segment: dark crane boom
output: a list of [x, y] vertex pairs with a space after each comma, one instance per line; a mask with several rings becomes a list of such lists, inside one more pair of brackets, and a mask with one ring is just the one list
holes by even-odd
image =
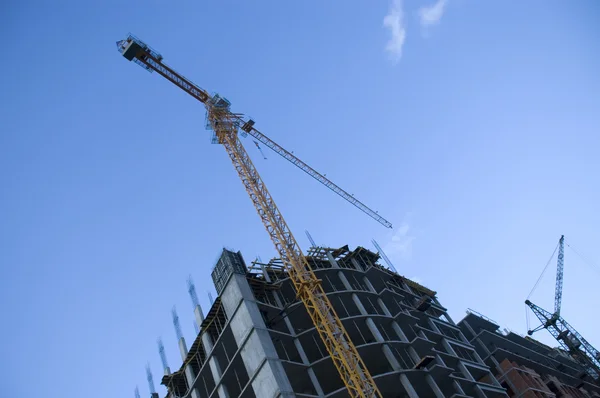
[[559, 241], [559, 249], [557, 263], [556, 285], [555, 288], [555, 305], [554, 310], [555, 314], [560, 315], [561, 304], [562, 298], [563, 280], [564, 260], [564, 235], [562, 235]]
[[525, 303], [537, 317], [541, 323], [538, 327], [528, 331], [529, 336], [542, 329], [547, 329], [558, 342], [565, 351], [582, 366], [588, 376], [596, 382], [600, 382], [600, 352], [593, 347], [587, 340], [568, 323], [560, 315], [562, 296], [564, 262], [564, 234], [559, 241], [559, 245], [555, 293], [555, 301], [554, 314], [547, 311], [528, 300]]

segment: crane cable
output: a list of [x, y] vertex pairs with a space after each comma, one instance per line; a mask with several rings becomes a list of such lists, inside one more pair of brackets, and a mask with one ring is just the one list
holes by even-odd
[[565, 242], [568, 247], [576, 254], [580, 257], [583, 262], [585, 263], [591, 268], [600, 273], [600, 267], [587, 259], [583, 256], [577, 251], [567, 242]]
[[[534, 292], [538, 286], [542, 278], [554, 256], [559, 246], [558, 243], [552, 255], [548, 261], [542, 272], [539, 277], [531, 291], [527, 297], [528, 300]], [[588, 265], [591, 268], [600, 273], [600, 267], [588, 260], [584, 257], [578, 252], [567, 242], [564, 243], [576, 254], [580, 257], [582, 261]], [[525, 308], [526, 312], [526, 319], [527, 329], [530, 330], [530, 320], [528, 308]]]
[[538, 286], [543, 276], [555, 255], [557, 250], [559, 246], [559, 244], [557, 244], [550, 258], [546, 264], [542, 272], [539, 277], [534, 286], [527, 297], [528, 300], [534, 292]]
[[[558, 242], [551, 256], [545, 266], [542, 272], [538, 278], [535, 284], [527, 297], [527, 301], [528, 300], [534, 292], [538, 286], [552, 260], [554, 257], [559, 246]], [[527, 307], [525, 308], [526, 314], [526, 322], [527, 330], [530, 330], [530, 320], [528, 308]]]

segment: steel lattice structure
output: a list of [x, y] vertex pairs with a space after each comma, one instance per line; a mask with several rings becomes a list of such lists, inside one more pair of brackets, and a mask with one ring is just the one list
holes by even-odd
[[595, 380], [600, 382], [600, 352], [584, 339], [582, 335], [579, 333], [559, 315], [551, 313], [536, 305], [527, 299], [526, 303], [531, 309], [540, 321], [541, 325], [536, 329], [528, 331], [529, 336], [535, 332], [543, 328], [547, 329], [560, 344], [585, 370], [587, 374]]
[[555, 306], [554, 308], [555, 314], [560, 315], [561, 304], [562, 300], [563, 277], [564, 271], [564, 235], [562, 235], [559, 241], [559, 249], [557, 261], [557, 272], [556, 276], [555, 297]]
[[529, 336], [541, 329], [547, 329], [565, 350], [585, 369], [586, 373], [596, 381], [600, 381], [600, 352], [585, 340], [582, 335], [578, 332], [560, 316], [562, 296], [564, 267], [564, 235], [559, 239], [555, 295], [555, 301], [554, 314], [547, 311], [528, 300], [525, 301], [540, 321], [541, 325], [534, 329], [528, 331]]
[[[290, 162], [375, 220], [387, 228], [392, 228], [392, 224], [383, 217], [337, 185], [287, 150], [253, 127], [255, 122], [239, 113], [232, 113], [228, 111], [228, 122], [233, 124], [242, 130], [241, 134], [248, 134]], [[162, 56], [133, 35], [129, 35], [127, 39], [117, 42], [118, 49], [126, 58], [133, 61], [150, 72], [155, 71], [207, 106], [208, 102], [212, 98], [209, 93], [162, 62]], [[128, 52], [124, 52], [124, 45], [132, 45], [136, 47], [128, 47]], [[217, 96], [219, 98], [229, 104], [227, 100]]]
[[155, 71], [163, 76], [204, 104], [207, 111], [207, 126], [215, 132], [213, 141], [224, 146], [276, 249], [290, 277], [299, 298], [304, 304], [351, 397], [382, 397], [370, 373], [362, 360], [316, 276], [307, 261], [300, 247], [267, 189], [238, 136], [239, 129], [249, 134], [316, 179], [386, 227], [392, 227], [389, 222], [293, 155], [254, 128], [254, 121], [231, 111], [229, 101], [217, 95], [211, 96], [204, 90], [162, 63], [162, 56], [134, 36], [129, 34], [128, 38], [117, 43], [118, 49], [126, 59], [134, 61], [149, 71]]

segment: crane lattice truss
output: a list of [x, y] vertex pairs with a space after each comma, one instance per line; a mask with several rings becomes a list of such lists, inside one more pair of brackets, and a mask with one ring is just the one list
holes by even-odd
[[558, 316], [547, 311], [527, 300], [526, 303], [538, 318], [542, 324], [536, 329], [528, 332], [530, 334], [543, 328], [547, 329], [560, 344], [585, 370], [587, 374], [595, 380], [599, 382], [600, 372], [600, 352], [584, 339], [582, 335], [578, 332], [560, 316]]
[[304, 304], [351, 397], [382, 397], [372, 377], [353, 344], [322, 287], [321, 282], [316, 276], [307, 261], [297, 242], [238, 137], [239, 130], [252, 136], [316, 179], [386, 227], [392, 227], [389, 222], [293, 155], [254, 128], [254, 121], [230, 110], [230, 102], [218, 95], [211, 96], [204, 90], [162, 63], [162, 56], [134, 36], [130, 35], [125, 39], [117, 43], [118, 49], [127, 60], [132, 60], [150, 72], [154, 70], [204, 104], [207, 112], [207, 127], [214, 131], [214, 141], [224, 146], [246, 190], [251, 199], [279, 254], [299, 297]]
[[585, 370], [587, 374], [595, 380], [600, 382], [600, 352], [587, 342], [580, 333], [579, 333], [560, 316], [562, 296], [564, 263], [564, 234], [559, 241], [555, 294], [555, 302], [554, 313], [550, 313], [528, 300], [525, 302], [531, 309], [540, 321], [541, 325], [532, 330], [528, 331], [529, 335], [544, 328], [548, 330], [559, 343], [576, 361], [580, 363]]
[[559, 241], [559, 249], [557, 261], [557, 272], [556, 276], [555, 297], [555, 305], [554, 310], [555, 314], [560, 315], [561, 304], [562, 300], [563, 277], [564, 271], [564, 235], [562, 235]]
[[[344, 199], [387, 228], [392, 228], [392, 224], [383, 217], [337, 185], [265, 135], [253, 127], [254, 121], [239, 113], [233, 113], [229, 111], [230, 102], [218, 95], [212, 97], [204, 90], [163, 63], [161, 55], [133, 35], [129, 35], [127, 39], [117, 42], [119, 50], [125, 58], [136, 63], [150, 72], [157, 72], [199, 101], [203, 103], [208, 111], [209, 107], [227, 108], [228, 120], [235, 128], [237, 133], [238, 128], [242, 130], [242, 135], [249, 134], [259, 141], [340, 196]], [[208, 121], [207, 128], [212, 129], [212, 121]], [[216, 135], [213, 139], [213, 143], [218, 143]]]

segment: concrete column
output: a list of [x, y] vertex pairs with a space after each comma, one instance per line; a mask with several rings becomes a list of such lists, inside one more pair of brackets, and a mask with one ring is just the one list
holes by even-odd
[[188, 352], [186, 344], [184, 337], [181, 337], [179, 340], [178, 345], [179, 343], [180, 354], [183, 362], [184, 360], [184, 363], [187, 357], [188, 353]]
[[474, 388], [476, 395], [479, 398], [487, 398], [487, 396], [485, 392], [483, 391], [479, 385], [476, 385]]
[[201, 307], [199, 306], [201, 305], [197, 305], [194, 309], [194, 313], [196, 324], [197, 324], [199, 329], [200, 329], [202, 324], [204, 320], [204, 315]]
[[354, 301], [358, 308], [358, 309], [362, 315], [368, 315], [368, 314], [365, 308], [359, 298], [354, 292], [352, 295], [353, 302]]
[[437, 363], [443, 366], [447, 367], [447, 366], [445, 362], [442, 357], [438, 354], [435, 355]]
[[462, 321], [462, 323], [467, 329], [471, 334], [473, 337], [473, 338], [478, 335], [477, 334], [466, 320], [464, 321]]
[[[184, 372], [187, 382], [190, 387], [194, 385], [195, 379], [196, 377], [193, 371], [193, 368], [189, 364], [184, 366]], [[179, 344], [180, 354], [184, 365], [187, 358], [188, 352], [186, 344], [184, 337], [179, 338]], [[193, 388], [192, 391], [193, 394]]]
[[204, 332], [201, 336], [201, 339], [206, 351], [206, 354], [209, 355], [212, 350], [214, 346], [214, 344], [212, 340], [212, 338], [208, 332]]
[[353, 288], [346, 277], [342, 271], [338, 271], [338, 276], [346, 289], [347, 290], [354, 290]]
[[389, 310], [385, 304], [381, 299], [382, 298], [378, 298], [377, 301], [380, 307], [387, 316], [392, 316], [391, 312]]
[[363, 269], [355, 258], [352, 258], [350, 259], [352, 264], [357, 270], [362, 271], [363, 271]]
[[472, 381], [476, 381], [475, 380], [471, 374], [466, 368], [462, 361], [460, 361], [459, 360], [458, 365], [459, 370], [463, 373], [464, 377], [465, 378]]
[[501, 384], [500, 383], [491, 371], [490, 370], [490, 375], [491, 383], [498, 387], [502, 388]]
[[388, 345], [385, 343], [382, 347], [382, 350], [384, 355], [390, 364], [392, 368], [394, 371], [398, 371], [402, 369], [398, 361]]
[[[322, 389], [314, 371], [311, 367], [307, 368], [307, 372], [316, 391], [319, 396], [323, 396], [325, 395]], [[294, 338], [294, 344], [299, 353], [300, 357], [305, 365], [310, 366], [310, 363], [303, 348], [301, 342], [296, 338]], [[287, 316], [285, 319], [287, 320]]]
[[408, 378], [403, 372], [401, 375], [400, 373], [400, 380], [403, 386], [406, 391], [409, 398], [419, 398], [419, 396], [414, 389]]
[[336, 261], [332, 255], [328, 250], [326, 254], [326, 255], [333, 268], [340, 268]]
[[414, 293], [416, 292], [405, 282], [402, 282], [401, 285], [403, 290], [404, 290], [412, 294], [414, 294], [418, 296], [419, 295]]
[[407, 337], [401, 328], [396, 321], [392, 321], [392, 327], [400, 339], [401, 341], [408, 342], [408, 338]]
[[485, 362], [483, 360], [477, 352], [476, 350], [473, 350], [474, 355], [477, 360], [478, 363], [484, 366], [486, 366]]
[[[207, 353], [209, 366], [216, 384], [218, 384], [221, 378], [222, 374], [221, 367], [216, 357], [217, 356], [212, 355], [212, 351], [214, 347], [214, 343], [211, 336], [206, 332], [201, 335], [202, 341]], [[220, 398], [228, 398], [229, 396], [228, 392], [225, 386], [221, 384], [217, 391]]]
[[280, 360], [268, 330], [266, 326], [245, 275], [233, 274], [227, 283], [221, 294], [221, 302], [224, 310], [229, 318], [229, 322], [233, 336], [241, 352], [242, 359], [247, 372], [251, 380], [252, 387], [256, 396], [263, 397], [271, 397], [281, 395], [282, 397], [293, 396], [294, 392]]
[[283, 301], [281, 297], [280, 296], [280, 292], [276, 291], [272, 291], [274, 297], [277, 305], [280, 308], [284, 308], [285, 306]]
[[308, 367], [307, 370], [310, 379], [314, 387], [316, 392], [319, 397], [324, 396], [325, 396], [324, 392], [321, 387], [319, 382], [314, 371], [312, 367]]
[[191, 391], [191, 398], [201, 398], [200, 394], [197, 388], [193, 388]]
[[407, 349], [408, 354], [409, 354], [415, 363], [415, 364], [419, 362], [421, 359], [421, 357], [412, 346], [408, 346]]
[[483, 342], [478, 338], [476, 340], [475, 338], [475, 343], [478, 343], [479, 345], [487, 355], [489, 357], [491, 354], [491, 352]]
[[456, 391], [459, 395], [466, 395], [459, 382], [455, 380], [454, 380], [453, 384]]
[[263, 275], [266, 281], [270, 283], [271, 281], [270, 277], [267, 272], [266, 268], [264, 264], [261, 264], [261, 269], [263, 273]]
[[455, 351], [447, 341], [444, 337], [441, 342], [442, 342], [442, 345], [450, 355], [457, 356], [456, 352]]
[[503, 369], [501, 368], [500, 364], [495, 357], [490, 355], [488, 358], [494, 363], [494, 365], [499, 373], [500, 374], [504, 373]]
[[[219, 363], [216, 357], [215, 356], [211, 356], [209, 360], [209, 366], [213, 375], [213, 377], [215, 381], [216, 384], [220, 383], [222, 375], [222, 371]], [[220, 385], [224, 388], [219, 388], [218, 391], [219, 395], [221, 398], [225, 398], [229, 396], [226, 389], [224, 385]]]
[[217, 390], [217, 392], [220, 398], [230, 398], [230, 396], [225, 385], [224, 384], [220, 384]]
[[377, 342], [384, 342], [384, 341], [383, 337], [372, 319], [373, 318], [367, 318], [366, 320], [366, 324], [369, 329]]
[[219, 363], [216, 357], [212, 356], [209, 361], [209, 365], [213, 374], [215, 381], [218, 385], [217, 392], [220, 398], [229, 398], [230, 396], [228, 392], [227, 387], [222, 383], [220, 383], [222, 375], [222, 371]]
[[374, 288], [369, 279], [365, 276], [364, 275], [363, 279], [369, 290], [374, 293], [377, 293], [376, 289]]
[[443, 334], [437, 326], [435, 322], [430, 318], [429, 317], [428, 322], [431, 328], [431, 330], [440, 334]]
[[[322, 389], [314, 371], [312, 367], [308, 367], [307, 372], [312, 383], [316, 391], [318, 396], [323, 396], [325, 395]], [[303, 363], [308, 366], [310, 366], [310, 363], [306, 354], [299, 339], [294, 337], [294, 344], [299, 353]], [[289, 318], [285, 316], [284, 320], [289, 332], [293, 336], [297, 335], [296, 334]], [[274, 292], [275, 299], [278, 306], [283, 307], [281, 300], [276, 292]]]
[[[324, 392], [322, 389], [314, 371], [312, 367], [308, 367], [307, 372], [312, 383], [316, 391], [318, 396], [325, 396]], [[310, 365], [310, 363], [302, 346], [298, 339], [294, 339], [294, 343], [301, 357], [304, 364], [306, 365]]]
[[196, 377], [193, 370], [192, 365], [188, 364], [184, 366], [184, 371], [185, 377], [190, 388], [194, 385]]
[[437, 398], [445, 398], [445, 396], [433, 378], [430, 374], [426, 374], [426, 380], [433, 392], [436, 397]]

